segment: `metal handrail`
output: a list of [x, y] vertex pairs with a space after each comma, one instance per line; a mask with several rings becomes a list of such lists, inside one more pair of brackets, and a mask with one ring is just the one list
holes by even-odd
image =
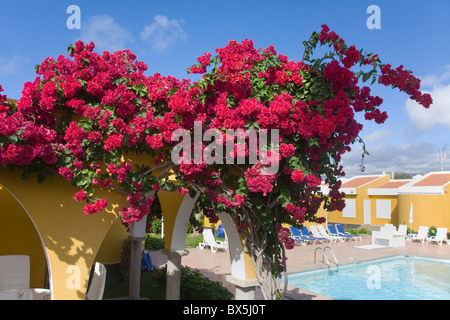
[[[336, 265], [337, 270], [338, 272], [338, 267], [339, 265], [337, 260], [331, 247], [328, 246], [324, 248], [320, 247], [317, 247], [315, 250], [314, 259], [314, 263], [316, 263], [316, 260], [317, 250], [320, 250], [322, 253], [323, 257], [321, 262], [327, 265], [329, 272], [330, 270], [330, 260], [329, 261], [325, 253], [326, 249], [329, 249], [334, 259], [334, 261], [331, 261], [333, 263]], [[326, 264], [325, 262], [326, 260]]]

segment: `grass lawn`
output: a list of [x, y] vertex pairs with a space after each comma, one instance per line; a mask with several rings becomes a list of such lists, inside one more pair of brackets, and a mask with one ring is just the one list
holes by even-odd
[[[152, 300], [165, 300], [165, 292], [166, 288], [164, 283], [162, 280], [162, 276], [161, 271], [153, 271], [151, 272], [143, 272], [141, 275], [141, 287], [140, 296]], [[118, 279], [115, 281], [110, 281], [106, 283], [103, 299], [106, 299], [122, 297], [127, 297], [129, 289], [128, 281], [122, 281]]]

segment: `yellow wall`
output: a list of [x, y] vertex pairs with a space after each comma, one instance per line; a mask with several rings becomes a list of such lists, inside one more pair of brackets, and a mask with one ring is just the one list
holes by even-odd
[[[346, 218], [342, 217], [342, 212], [338, 211], [334, 211], [328, 214], [328, 218], [329, 222], [334, 223], [354, 224], [363, 225], [364, 223], [364, 200], [370, 200], [368, 193], [368, 189], [377, 187], [386, 183], [390, 181], [390, 175], [385, 175], [375, 180], [360, 187], [356, 187], [356, 194], [346, 194], [345, 199], [355, 199], [356, 214], [356, 218]], [[371, 224], [373, 224], [376, 219], [376, 211], [374, 211], [376, 206], [371, 203]]]
[[[399, 216], [398, 209], [398, 199], [397, 195], [393, 196], [387, 196], [378, 195], [374, 196], [369, 196], [371, 203], [371, 224], [376, 225], [392, 224], [396, 226], [400, 224], [405, 224], [403, 223], [399, 223], [398, 214]], [[376, 214], [377, 206], [376, 204], [377, 200], [390, 200], [391, 202], [391, 219], [387, 219], [377, 218]]]
[[26, 255], [30, 256], [30, 287], [35, 288], [44, 288], [44, 284], [46, 265], [46, 261], [43, 247], [38, 234], [31, 220], [25, 211], [20, 205], [6, 189], [0, 185], [0, 217], [1, 221], [0, 228], [0, 255]]
[[106, 235], [96, 256], [95, 261], [104, 264], [113, 264], [120, 263], [121, 259], [122, 241], [127, 238], [129, 234], [126, 228], [122, 223], [120, 219], [116, 219], [115, 221]]
[[448, 193], [443, 195], [407, 194], [401, 194], [398, 196], [399, 218], [399, 224], [406, 224], [409, 228], [409, 220], [411, 201], [413, 204], [413, 219], [412, 230], [417, 231], [420, 226], [427, 226], [428, 228], [432, 226], [439, 227], [446, 227], [450, 233], [450, 215], [449, 211], [450, 207], [450, 197]]
[[183, 200], [184, 196], [178, 192], [169, 192], [160, 190], [158, 193], [158, 197], [160, 202], [164, 220], [164, 227], [165, 249], [169, 251], [171, 247], [172, 243], [173, 230], [177, 216], [178, 210]]
[[[364, 209], [363, 204], [364, 202], [358, 200], [358, 196], [356, 195], [346, 195], [345, 199], [355, 199], [356, 203], [356, 218], [348, 218], [342, 217], [342, 212], [340, 211], [334, 211], [328, 212], [328, 222], [333, 223], [354, 224], [363, 224], [363, 219], [364, 219], [363, 215], [363, 211], [359, 211]], [[361, 195], [359, 198], [360, 199], [361, 199]], [[358, 214], [361, 212], [362, 214]]]
[[[19, 172], [0, 168], [0, 182], [21, 204], [34, 222], [38, 233], [41, 237], [44, 244], [51, 272], [52, 293], [54, 299], [85, 299], [90, 269], [95, 262], [95, 258], [102, 242], [113, 224], [116, 220], [119, 212], [125, 203], [126, 199], [116, 192], [100, 191], [98, 195], [107, 198], [109, 205], [102, 213], [86, 216], [83, 212], [84, 203], [74, 201], [73, 196], [78, 190], [73, 187], [71, 183], [57, 176], [50, 179], [39, 185], [34, 177], [21, 181]], [[12, 212], [1, 211], [0, 215], [23, 214], [19, 209]], [[7, 243], [0, 243], [1, 247], [7, 246]], [[26, 219], [21, 219], [20, 224], [25, 223]]]

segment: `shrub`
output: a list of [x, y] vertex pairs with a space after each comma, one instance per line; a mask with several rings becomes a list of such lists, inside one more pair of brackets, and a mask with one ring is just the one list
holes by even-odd
[[159, 237], [153, 236], [152, 235], [147, 233], [146, 235], [145, 246], [145, 250], [158, 250], [163, 249], [165, 245], [165, 241]]
[[162, 227], [162, 220], [158, 218], [154, 218], [151, 223], [151, 227], [149, 231], [149, 232], [154, 233], [161, 233]]

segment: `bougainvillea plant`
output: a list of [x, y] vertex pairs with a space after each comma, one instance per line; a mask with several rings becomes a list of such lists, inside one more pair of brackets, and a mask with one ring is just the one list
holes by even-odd
[[[78, 201], [85, 201], [84, 214], [100, 213], [108, 204], [106, 199], [95, 196], [99, 188], [112, 188], [127, 195], [128, 204], [121, 212], [122, 221], [127, 225], [140, 220], [149, 213], [154, 199], [154, 191], [159, 188], [160, 177], [152, 173], [155, 166], [164, 167], [163, 163], [167, 151], [163, 148], [165, 140], [170, 141], [171, 131], [178, 125], [174, 119], [166, 117], [168, 92], [186, 87], [189, 81], [180, 81], [172, 77], [163, 77], [159, 74], [149, 77], [143, 75], [148, 65], [136, 60], [136, 56], [128, 50], [113, 53], [105, 52], [101, 55], [94, 52], [94, 43], [87, 45], [80, 41], [68, 49], [69, 57], [47, 58], [36, 69], [37, 76], [34, 81], [25, 83], [21, 98], [16, 105], [4, 106], [0, 115], [0, 163], [12, 167], [19, 166], [24, 179], [36, 172], [40, 181], [55, 173], [70, 181], [79, 189], [74, 198]], [[129, 157], [136, 158], [134, 162], [129, 161]]]
[[[355, 121], [355, 112], [363, 112], [367, 120], [383, 123], [387, 118], [387, 112], [379, 110], [383, 100], [379, 97], [371, 95], [371, 89], [363, 84], [370, 81], [400, 89], [427, 109], [432, 102], [430, 95], [420, 93], [420, 81], [401, 66], [395, 69], [388, 64], [383, 64], [377, 55], [364, 53], [353, 46], [349, 46], [324, 24], [320, 33], [313, 33], [310, 39], [304, 42], [305, 52], [302, 61], [293, 61], [276, 52], [274, 48], [256, 49], [250, 39], [239, 43], [231, 40], [227, 46], [216, 50], [217, 55], [212, 58], [209, 52], [198, 58], [198, 63], [190, 68], [189, 72], [203, 74], [202, 78], [187, 90], [179, 91], [174, 95], [186, 101], [171, 110], [183, 119], [192, 118], [192, 110], [196, 110], [204, 130], [214, 128], [223, 134], [217, 143], [226, 146], [230, 143], [234, 145], [231, 153], [222, 153], [224, 159], [213, 164], [188, 162], [181, 165], [179, 171], [187, 187], [194, 185], [203, 191], [200, 202], [203, 209], [214, 221], [217, 212], [226, 212], [233, 215], [239, 230], [253, 259], [256, 272], [266, 298], [270, 299], [277, 290], [272, 279], [280, 278], [280, 274], [285, 268], [285, 249], [291, 249], [295, 246], [286, 225], [300, 226], [304, 221], [323, 222], [324, 218], [319, 218], [315, 215], [321, 206], [330, 211], [342, 210], [344, 206], [344, 193], [339, 191], [342, 182], [338, 179], [346, 174], [340, 165], [341, 155], [351, 150], [351, 146], [357, 139], [363, 125]], [[251, 138], [248, 134], [239, 140], [226, 134], [241, 128], [259, 133], [263, 130], [279, 133], [277, 149], [268, 143], [266, 150], [253, 150]], [[269, 161], [250, 162], [251, 153], [271, 153]], [[263, 173], [263, 169], [273, 165], [273, 161], [277, 162], [278, 172], [270, 175]], [[314, 49], [320, 46], [329, 48], [323, 56], [313, 58]], [[328, 185], [329, 193], [325, 195], [320, 189], [322, 181]], [[238, 154], [242, 152], [248, 161], [243, 164], [239, 164]], [[225, 161], [227, 155], [237, 160], [230, 164]], [[188, 93], [196, 90], [195, 96]]]
[[[294, 244], [285, 225], [299, 226], [305, 221], [324, 222], [315, 215], [321, 206], [330, 211], [343, 209], [344, 203], [339, 177], [346, 175], [340, 164], [341, 157], [358, 138], [362, 125], [355, 120], [355, 112], [363, 112], [367, 120], [383, 123], [388, 115], [380, 110], [382, 99], [372, 95], [366, 82], [376, 83], [397, 88], [427, 108], [432, 104], [431, 96], [420, 93], [420, 81], [401, 66], [397, 68], [382, 63], [377, 55], [369, 54], [348, 45], [324, 24], [320, 33], [313, 33], [310, 39], [304, 42], [305, 50], [302, 61], [293, 61], [276, 52], [275, 48], [256, 49], [251, 40], [231, 41], [223, 48], [217, 49], [215, 57], [207, 53], [197, 59], [198, 63], [189, 68], [189, 72], [202, 75], [201, 79], [193, 83], [156, 74], [147, 78], [144, 74], [148, 67], [127, 50], [99, 55], [93, 51], [95, 45], [78, 42], [69, 48], [69, 57], [47, 58], [36, 70], [38, 77], [32, 82], [26, 83], [17, 107], [0, 100], [0, 164], [21, 168], [24, 178], [36, 172], [40, 180], [56, 172], [80, 189], [74, 196], [75, 200], [87, 202], [83, 212], [87, 214], [101, 212], [107, 205], [107, 200], [95, 197], [98, 188], [113, 188], [126, 194], [129, 203], [120, 213], [125, 224], [137, 221], [151, 212], [154, 190], [176, 188], [182, 193], [201, 192], [198, 205], [213, 222], [221, 212], [232, 215], [250, 253], [265, 297], [271, 299], [280, 292], [273, 280], [279, 278], [285, 269], [285, 249], [292, 249]], [[188, 138], [189, 150], [183, 149], [177, 162], [172, 153], [178, 142], [176, 135], [180, 130], [193, 136], [199, 123], [203, 131], [213, 130], [215, 139], [213, 152], [210, 144]], [[265, 133], [270, 143], [254, 145], [249, 132], [254, 132], [259, 143]], [[315, 49], [320, 46], [326, 48], [325, 54], [315, 58]], [[128, 161], [129, 154], [142, 156], [143, 162]], [[325, 195], [320, 189], [322, 181], [328, 185], [329, 192]], [[170, 182], [166, 177], [169, 170], [177, 179]], [[208, 161], [203, 154], [209, 154], [214, 161]], [[278, 169], [267, 175], [268, 167]]]

